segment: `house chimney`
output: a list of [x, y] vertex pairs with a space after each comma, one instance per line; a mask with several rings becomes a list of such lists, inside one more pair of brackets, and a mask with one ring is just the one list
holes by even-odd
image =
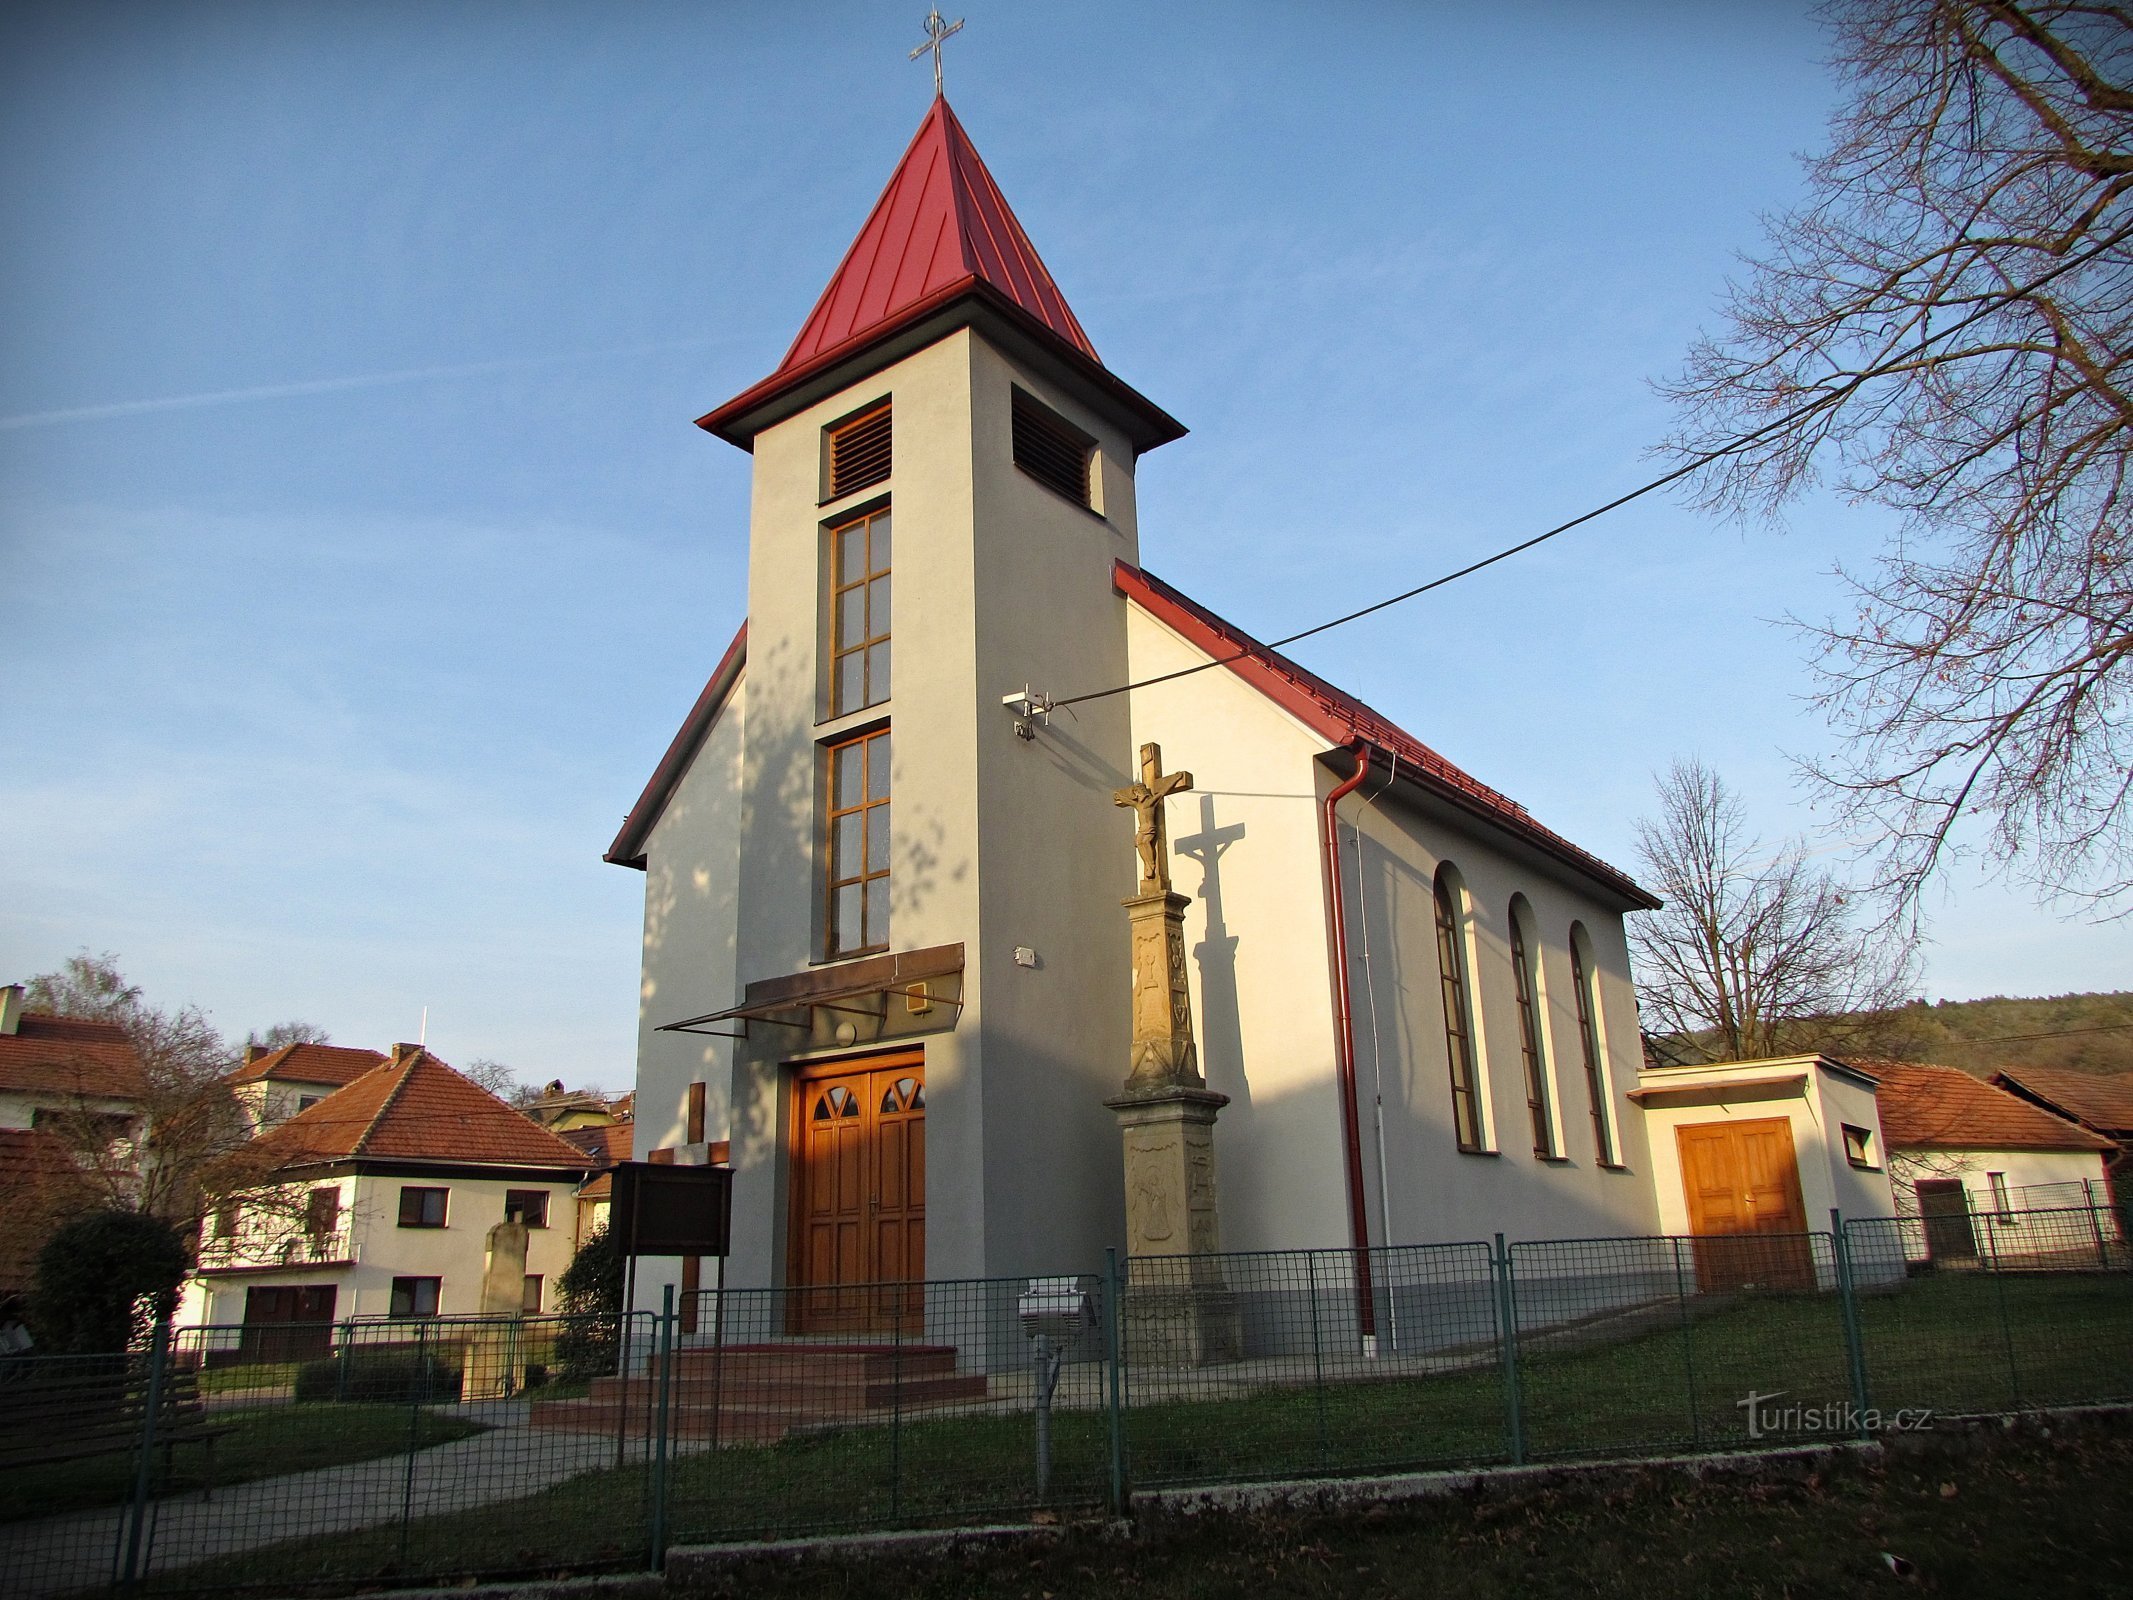
[[390, 1054], [392, 1062], [396, 1064], [406, 1059], [424, 1052], [424, 1046], [415, 1043], [399, 1042], [392, 1045]]
[[270, 1054], [270, 1047], [260, 1044], [251, 1044], [246, 1046], [243, 1061], [244, 1065], [250, 1065]]
[[0, 1035], [13, 1035], [18, 1033], [23, 1009], [24, 987], [18, 983], [0, 987]]

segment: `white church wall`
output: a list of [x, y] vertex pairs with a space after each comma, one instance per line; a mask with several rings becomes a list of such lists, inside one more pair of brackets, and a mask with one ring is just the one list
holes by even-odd
[[[1189, 978], [1203, 1072], [1212, 1088], [1231, 1097], [1214, 1132], [1222, 1240], [1226, 1250], [1256, 1250], [1337, 1246], [1349, 1243], [1325, 904], [1317, 821], [1320, 798], [1335, 780], [1315, 759], [1324, 743], [1224, 668], [1138, 691], [1132, 696], [1133, 744], [1160, 742], [1167, 770], [1191, 770], [1196, 788], [1168, 803], [1174, 883], [1193, 902], [1185, 915]], [[1137, 680], [1200, 664], [1207, 656], [1137, 607], [1128, 605], [1131, 675]]]
[[[1033, 741], [1018, 738], [1001, 696], [1030, 684], [1057, 696], [1111, 687], [1128, 680], [1127, 611], [1110, 581], [1116, 559], [1137, 560], [1131, 449], [1112, 425], [981, 338], [970, 338], [976, 654], [971, 693], [976, 726], [980, 917], [970, 949], [982, 972], [985, 1261], [987, 1273], [1020, 1275], [1092, 1270], [1125, 1233], [1121, 1145], [1115, 1117], [1102, 1102], [1120, 1091], [1128, 1068], [1130, 959], [1123, 899], [1137, 882], [1131, 819], [1112, 804], [1112, 791], [1131, 780], [1136, 761], [1126, 696], [1092, 702], [1052, 718]], [[1094, 438], [1103, 514], [1070, 500], [1014, 466], [1011, 393], [1018, 386]]]
[[[1648, 1233], [1655, 1226], [1655, 1205], [1641, 1120], [1627, 1097], [1641, 1052], [1620, 914], [1519, 848], [1447, 807], [1425, 813], [1399, 788], [1369, 803], [1390, 773], [1378, 769], [1342, 807], [1342, 846], [1350, 880], [1349, 938], [1361, 1108], [1374, 1235], [1402, 1244], [1506, 1236], [1533, 1239]], [[1435, 878], [1447, 863], [1455, 869], [1476, 1056], [1487, 1114], [1482, 1153], [1461, 1152], [1455, 1130], [1436, 931]], [[1535, 1155], [1509, 937], [1514, 896], [1530, 910], [1528, 951], [1537, 968], [1536, 1012], [1551, 1094], [1551, 1156]], [[1570, 953], [1573, 924], [1587, 932], [1603, 1053], [1612, 1148], [1602, 1160], [1583, 1065]], [[1372, 1100], [1383, 1081], [1385, 1164], [1378, 1166]], [[1353, 827], [1366, 839], [1359, 873]]]
[[[705, 1083], [705, 1138], [713, 1141], [728, 1138], [732, 1085], [731, 1044], [713, 1037], [659, 1031], [663, 1024], [726, 1007], [739, 999], [736, 977], [741, 788], [748, 679], [744, 673], [702, 741], [647, 838], [633, 1159], [686, 1142], [689, 1085]], [[657, 1308], [664, 1284], [680, 1285], [679, 1258], [647, 1258], [640, 1263], [636, 1304]]]

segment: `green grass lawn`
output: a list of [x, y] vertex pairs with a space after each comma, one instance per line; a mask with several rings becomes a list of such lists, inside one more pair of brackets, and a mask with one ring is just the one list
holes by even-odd
[[[1577, 1338], [1528, 1341], [1519, 1364], [1529, 1459], [1750, 1447], [1744, 1412], [1733, 1403], [1750, 1390], [1804, 1404], [1847, 1401], [1852, 1393], [1838, 1303], [1833, 1296], [1767, 1294], [1708, 1304], [1689, 1320], [1646, 1321], [1624, 1337], [1598, 1326]], [[1034, 1508], [1033, 1423], [1027, 1415], [917, 1418], [795, 1435], [776, 1444], [685, 1455], [670, 1464], [669, 1537], [679, 1544], [1019, 1516]], [[1873, 1406], [1968, 1411], [2133, 1397], [2133, 1279], [2077, 1276], [1950, 1276], [1925, 1278], [1860, 1302]], [[1503, 1462], [1508, 1454], [1501, 1366], [1489, 1361], [1461, 1373], [1273, 1388], [1244, 1397], [1131, 1405], [1125, 1417], [1130, 1470], [1136, 1487]], [[406, 1534], [390, 1528], [281, 1545], [187, 1574], [192, 1586], [353, 1580], [402, 1573], [461, 1574], [634, 1564], [649, 1537], [644, 1469], [587, 1473], [532, 1497], [415, 1523]], [[1109, 1420], [1099, 1411], [1055, 1415], [1052, 1504], [1069, 1511], [1102, 1504], [1110, 1466]]]
[[[342, 1405], [294, 1405], [210, 1412], [212, 1423], [230, 1430], [214, 1440], [212, 1463], [203, 1444], [180, 1444], [170, 1453], [168, 1470], [158, 1450], [156, 1466], [158, 1489], [184, 1493], [211, 1481], [216, 1488], [278, 1475], [378, 1458], [406, 1450], [412, 1437], [419, 1449], [484, 1431], [480, 1423], [425, 1411], [414, 1417], [406, 1406], [346, 1404]], [[128, 1452], [13, 1471], [0, 1477], [0, 1523], [49, 1515], [126, 1502], [134, 1492], [137, 1456]]]

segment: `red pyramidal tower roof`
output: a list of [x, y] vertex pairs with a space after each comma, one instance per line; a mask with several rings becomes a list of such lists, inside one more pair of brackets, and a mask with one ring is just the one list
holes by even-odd
[[1180, 436], [1184, 429], [1104, 370], [1096, 351], [945, 98], [936, 98], [869, 216], [775, 372], [704, 417], [698, 425], [741, 444], [751, 430], [734, 426], [740, 419], [965, 297], [983, 297], [1092, 376], [1150, 418], [1149, 444]]

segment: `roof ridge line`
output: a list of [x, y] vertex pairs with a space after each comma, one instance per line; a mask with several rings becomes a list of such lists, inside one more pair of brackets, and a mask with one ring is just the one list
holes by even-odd
[[404, 1091], [416, 1065], [428, 1054], [425, 1048], [419, 1046], [415, 1054], [406, 1058], [399, 1080], [386, 1095], [362, 1132], [350, 1146], [347, 1158], [351, 1159], [361, 1155], [368, 1140]]

